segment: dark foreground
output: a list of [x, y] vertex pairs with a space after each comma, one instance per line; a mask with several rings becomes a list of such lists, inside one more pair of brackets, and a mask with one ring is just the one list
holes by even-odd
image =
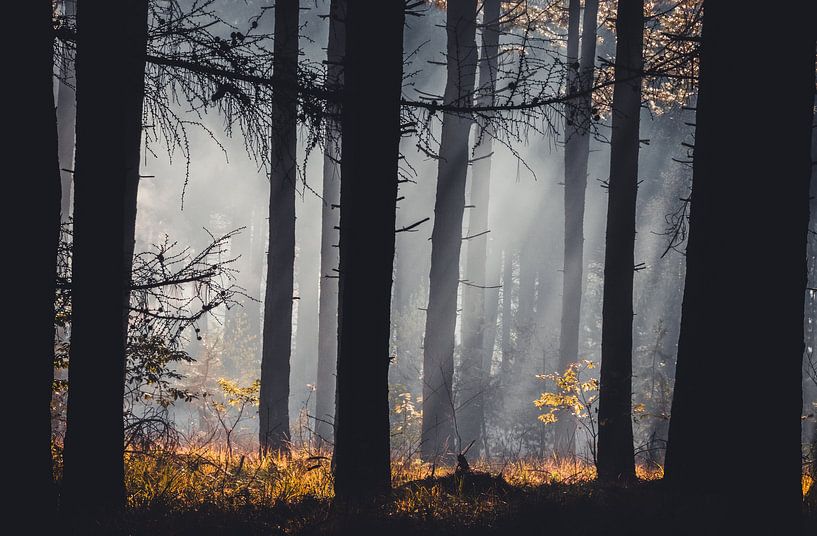
[[[229, 508], [219, 504], [205, 502], [194, 507], [179, 508], [175, 505], [158, 503], [129, 510], [122, 522], [106, 526], [85, 527], [74, 532], [145, 535], [215, 535], [242, 534], [327, 536], [348, 534], [401, 536], [440, 535], [491, 535], [564, 534], [572, 536], [609, 535], [666, 535], [753, 534], [752, 528], [741, 527], [741, 520], [724, 528], [709, 520], [717, 511], [714, 501], [704, 499], [686, 503], [666, 492], [661, 481], [643, 481], [627, 486], [616, 485], [604, 486], [595, 481], [572, 483], [552, 483], [533, 486], [510, 485], [502, 477], [479, 473], [420, 479], [395, 488], [391, 498], [382, 506], [367, 509], [335, 507], [327, 498], [302, 497], [295, 501], [279, 500], [268, 506], [259, 506], [250, 502]], [[817, 494], [812, 490], [805, 500], [802, 524], [781, 521], [779, 531], [775, 536], [817, 534]]]

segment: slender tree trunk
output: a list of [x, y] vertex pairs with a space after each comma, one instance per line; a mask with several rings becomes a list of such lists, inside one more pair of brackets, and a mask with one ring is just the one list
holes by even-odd
[[255, 243], [255, 235], [258, 231], [255, 221], [255, 210], [248, 210], [248, 206], [258, 204], [255, 200], [245, 196], [231, 208], [232, 220], [230, 225], [232, 229], [243, 227], [240, 233], [233, 237], [230, 244], [230, 256], [238, 259], [234, 265], [238, 272], [236, 276], [236, 284], [244, 289], [251, 298], [239, 297], [239, 303], [225, 311], [224, 334], [227, 344], [222, 362], [228, 375], [236, 375], [246, 366], [258, 367], [260, 360], [260, 304], [257, 300], [260, 294], [261, 270], [263, 263], [263, 251], [260, 256], [254, 249]]
[[[82, 3], [78, 9], [77, 93], [77, 131], [72, 289], [72, 325], [69, 376], [68, 421], [64, 457], [63, 505], [71, 513], [81, 516], [109, 516], [121, 511], [124, 506], [123, 425], [122, 413], [128, 297], [133, 246], [132, 222], [135, 218], [135, 198], [131, 204], [138, 180], [138, 171], [147, 30], [147, 1], [130, 0], [119, 6], [125, 11], [120, 24], [112, 25], [108, 6], [101, 2]], [[100, 252], [106, 252], [107, 261], [101, 261]]]
[[[61, 221], [68, 221], [71, 214], [71, 189], [73, 180], [72, 173], [74, 161], [76, 106], [74, 89], [68, 84], [76, 82], [73, 76], [73, 66], [66, 61], [61, 67], [61, 76], [62, 80], [59, 85], [57, 108], [58, 143], [62, 195], [61, 202]], [[76, 0], [62, 0], [64, 17], [75, 17], [76, 9]]]
[[[801, 511], [801, 441], [803, 318], [806, 281], [806, 243], [809, 212], [810, 142], [814, 100], [817, 4], [799, 3], [796, 9], [738, 10], [724, 2], [706, 2], [704, 8], [687, 265], [675, 387], [666, 463], [666, 479], [690, 498], [705, 496], [699, 508], [690, 509], [692, 523], [700, 523], [705, 516], [714, 532], [756, 534], [785, 531], [793, 534]], [[746, 389], [767, 388], [774, 402], [753, 404], [750, 411], [731, 411], [726, 420], [716, 406], [745, 398]], [[774, 48], [759, 44], [746, 49], [745, 28], [781, 28]], [[758, 77], [736, 92], [732, 73], [775, 64], [774, 77]], [[729, 450], [728, 464], [713, 452], [713, 446], [734, 445], [735, 437], [762, 424], [763, 432]], [[748, 471], [762, 460], [763, 471]]]
[[616, 33], [617, 37], [613, 104], [611, 154], [604, 275], [602, 341], [602, 358], [600, 374], [598, 448], [597, 466], [600, 478], [610, 480], [635, 480], [632, 416], [633, 286], [637, 195], [644, 14], [644, 0], [619, 0], [616, 21]]
[[513, 290], [514, 285], [513, 276], [513, 256], [512, 249], [507, 245], [503, 255], [502, 290], [502, 312], [501, 351], [502, 355], [501, 370], [501, 376], [506, 379], [511, 367], [511, 363], [513, 359], [513, 341], [511, 340], [512, 312]]
[[297, 178], [296, 152], [297, 138], [297, 82], [299, 0], [278, 0], [275, 4], [275, 34], [273, 72], [273, 85], [276, 96], [272, 108], [272, 147], [270, 181], [269, 235], [263, 333], [259, 418], [259, 440], [263, 453], [285, 449], [290, 438], [289, 422], [290, 362], [292, 347], [292, 318], [294, 283], [295, 237], [295, 190]]
[[490, 286], [497, 287], [487, 289], [485, 295], [485, 325], [483, 345], [485, 351], [484, 372], [486, 381], [489, 379], [497, 337], [497, 332], [499, 313], [499, 300], [502, 272], [502, 253], [495, 241], [489, 248], [487, 260], [486, 280]]
[[536, 279], [537, 271], [537, 258], [530, 239], [530, 231], [522, 242], [519, 252], [519, 282], [518, 305], [515, 323], [517, 345], [514, 368], [514, 383], [522, 383], [522, 379], [527, 371], [526, 367], [529, 360], [533, 345]]
[[[585, 4], [581, 40], [581, 57], [579, 57], [579, 0], [569, 0], [567, 59], [568, 64], [567, 89], [569, 95], [577, 95], [566, 106], [565, 161], [565, 229], [563, 282], [559, 372], [564, 372], [570, 364], [579, 360], [579, 333], [583, 278], [583, 225], [589, 151], [592, 100], [590, 92], [593, 83], [597, 24], [598, 0], [587, 0]], [[559, 412], [555, 433], [555, 452], [557, 456], [570, 458], [575, 456], [576, 422], [567, 412]]]
[[[428, 307], [424, 343], [423, 376], [423, 413], [420, 452], [424, 460], [435, 460], [441, 456], [449, 457], [454, 450], [461, 447], [455, 444], [453, 382], [455, 332], [465, 191], [469, 153], [468, 149], [469, 135], [472, 120], [470, 116], [444, 112], [441, 138], [432, 244]], [[446, 25], [447, 41], [447, 78], [444, 99], [444, 104], [466, 106], [472, 102], [475, 82], [478, 52], [475, 42], [477, 0], [450, 0], [448, 4]]]
[[[478, 454], [484, 422], [484, 393], [487, 379], [486, 370], [490, 371], [490, 349], [485, 346], [486, 318], [486, 294], [490, 291], [483, 287], [491, 285], [486, 276], [488, 234], [477, 235], [488, 231], [489, 198], [491, 171], [491, 157], [493, 150], [492, 127], [488, 125], [480, 125], [474, 150], [471, 189], [468, 236], [474, 236], [468, 240], [465, 275], [468, 285], [463, 286], [462, 297], [463, 302], [461, 381], [459, 391], [461, 411], [458, 420], [460, 437], [466, 446], [473, 440], [477, 448], [473, 454]], [[479, 62], [479, 79], [477, 105], [490, 106], [494, 101], [498, 61], [500, 0], [487, 0], [484, 4], [481, 55]]]
[[260, 364], [260, 351], [262, 344], [262, 305], [261, 301], [262, 287], [264, 283], [264, 270], [268, 233], [267, 208], [256, 207], [252, 212], [251, 218], [252, 224], [252, 233], [249, 252], [249, 271], [247, 275], [248, 293], [255, 300], [247, 300], [245, 306], [247, 311], [248, 323], [250, 327], [250, 336], [256, 337], [258, 350], [257, 356]]
[[403, 0], [381, 0], [374, 3], [361, 0], [347, 0], [342, 127], [341, 203], [340, 226], [339, 337], [337, 372], [337, 401], [334, 467], [335, 499], [342, 502], [366, 502], [389, 493], [390, 481], [388, 379], [390, 324], [389, 320], [393, 272], [400, 130], [400, 102], [402, 79], [404, 4]]
[[16, 258], [6, 264], [11, 271], [9, 303], [14, 313], [6, 315], [5, 325], [17, 340], [25, 343], [25, 349], [8, 358], [9, 374], [21, 396], [21, 414], [15, 425], [14, 435], [27, 441], [25, 446], [17, 450], [9, 480], [16, 483], [9, 512], [27, 511], [35, 504], [39, 513], [26, 519], [26, 529], [32, 533], [47, 533], [52, 530], [56, 501], [52, 472], [51, 441], [51, 385], [53, 377], [54, 333], [54, 309], [57, 249], [60, 223], [60, 189], [56, 121], [53, 90], [53, 40], [52, 5], [50, 0], [8, 3], [6, 15], [27, 31], [26, 53], [8, 55], [8, 69], [25, 82], [25, 90], [19, 92], [5, 114], [6, 128], [15, 134], [6, 140], [8, 198], [25, 203], [25, 216], [21, 228], [9, 234], [10, 242], [7, 246]]
[[[316, 433], [319, 442], [334, 443], [335, 387], [335, 376], [337, 360], [337, 335], [338, 291], [337, 279], [338, 253], [336, 228], [339, 222], [340, 184], [340, 131], [338, 107], [330, 104], [327, 115], [326, 132], [327, 139], [323, 165], [323, 196], [321, 242], [319, 317], [319, 348], [316, 390]], [[345, 40], [345, 0], [333, 0], [330, 7], [329, 38], [327, 56], [327, 90], [336, 92], [341, 88], [343, 73], [342, 63]]]

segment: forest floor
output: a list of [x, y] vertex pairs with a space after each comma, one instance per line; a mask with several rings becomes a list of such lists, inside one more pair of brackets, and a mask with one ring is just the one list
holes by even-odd
[[[452, 468], [439, 468], [413, 460], [393, 460], [393, 494], [385, 504], [368, 510], [340, 513], [333, 508], [331, 468], [326, 454], [298, 448], [288, 457], [259, 458], [255, 455], [203, 449], [129, 451], [126, 457], [126, 482], [129, 506], [123, 525], [109, 531], [130, 534], [207, 535], [235, 534], [298, 535], [488, 535], [543, 534], [597, 535], [686, 534], [685, 521], [689, 516], [661, 487], [661, 469], [638, 468], [639, 481], [628, 486], [599, 484], [592, 466], [582, 463], [560, 464], [548, 459], [524, 459], [501, 464], [474, 463], [470, 473], [456, 474]], [[814, 483], [804, 475], [804, 534], [817, 534], [817, 493], [807, 493]]]

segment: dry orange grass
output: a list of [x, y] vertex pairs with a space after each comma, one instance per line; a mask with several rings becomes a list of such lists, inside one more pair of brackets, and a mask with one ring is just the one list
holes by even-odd
[[[281, 502], [292, 504], [306, 499], [324, 501], [333, 498], [333, 485], [329, 453], [301, 447], [294, 447], [288, 455], [279, 454], [263, 457], [253, 452], [238, 453], [209, 448], [188, 448], [170, 451], [127, 452], [125, 462], [129, 506], [136, 508], [167, 507], [174, 509], [184, 509], [209, 504], [225, 508], [270, 506]], [[593, 481], [596, 476], [595, 467], [582, 461], [567, 462], [550, 459], [524, 458], [503, 463], [478, 461], [472, 463], [473, 470], [494, 475], [515, 487], [532, 487], [550, 484], [578, 484]], [[414, 459], [394, 459], [392, 481], [395, 489], [407, 488], [412, 491], [397, 493], [395, 505], [398, 511], [416, 511], [418, 503], [428, 507], [444, 495], [450, 502], [452, 493], [433, 482], [454, 474], [454, 468], [437, 466]], [[662, 477], [662, 470], [637, 467], [638, 476], [646, 481]], [[480, 501], [490, 501], [486, 493], [480, 493]]]
[[[125, 474], [128, 503], [133, 511], [155, 511], [167, 514], [200, 511], [203, 507], [225, 512], [263, 511], [290, 512], [281, 515], [278, 522], [284, 522], [286, 532], [297, 532], [300, 528], [325, 517], [334, 494], [329, 452], [305, 447], [293, 447], [290, 453], [260, 457], [258, 453], [215, 448], [211, 446], [170, 450], [128, 451], [125, 457]], [[568, 493], [583, 497], [597, 476], [593, 463], [578, 461], [561, 461], [551, 458], [525, 458], [499, 462], [472, 461], [470, 466], [478, 475], [476, 487], [463, 489], [464, 479], [452, 478], [455, 472], [452, 466], [436, 466], [411, 458], [394, 458], [392, 463], [393, 498], [381, 513], [387, 517], [408, 517], [419, 520], [478, 520], [485, 523], [507, 512], [510, 504], [529, 491], [535, 493]], [[637, 475], [642, 480], [655, 480], [663, 477], [663, 467], [637, 466]], [[814, 484], [813, 477], [804, 473], [802, 483], [804, 497]], [[61, 465], [60, 448], [55, 448], [55, 465], [59, 477]]]

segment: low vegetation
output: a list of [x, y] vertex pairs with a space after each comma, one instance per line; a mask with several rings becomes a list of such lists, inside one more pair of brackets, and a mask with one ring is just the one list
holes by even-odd
[[[630, 534], [649, 534], [652, 526], [675, 514], [671, 498], [659, 492], [662, 468], [638, 466], [639, 482], [629, 486], [599, 484], [594, 466], [585, 462], [529, 458], [492, 462], [474, 461], [467, 470], [424, 463], [415, 458], [393, 459], [393, 494], [385, 504], [368, 509], [341, 512], [333, 503], [333, 486], [330, 452], [303, 445], [295, 446], [288, 452], [261, 457], [258, 453], [207, 445], [199, 447], [157, 448], [127, 451], [125, 461], [128, 511], [121, 531], [135, 534], [343, 534], [353, 530], [374, 530], [386, 534], [495, 534], [534, 529], [545, 519], [551, 530], [570, 530], [574, 534], [602, 534], [611, 523], [632, 527]], [[817, 508], [811, 475], [803, 474], [803, 490], [808, 524], [817, 519]], [[54, 450], [58, 478], [61, 465], [61, 449], [56, 444]]]

